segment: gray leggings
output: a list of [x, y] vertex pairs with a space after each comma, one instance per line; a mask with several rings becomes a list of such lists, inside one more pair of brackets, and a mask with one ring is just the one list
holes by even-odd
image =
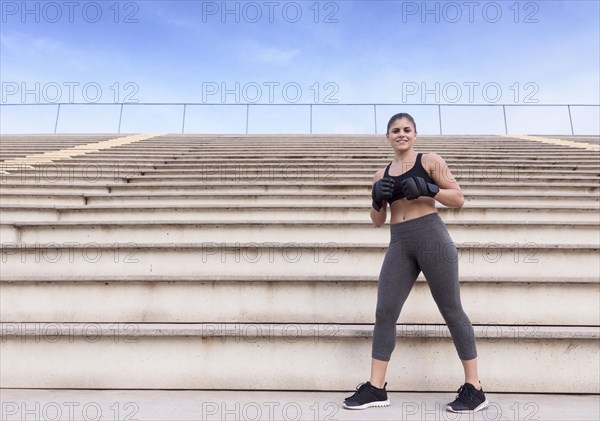
[[457, 250], [449, 235], [445, 225], [437, 212], [411, 220], [391, 225], [391, 240], [380, 273], [378, 285], [378, 293], [372, 352], [372, 358], [384, 361], [389, 361], [396, 344], [396, 324], [403, 306], [420, 272], [423, 271], [433, 297], [448, 327], [456, 349], [460, 359], [465, 360], [473, 359], [477, 356], [474, 333], [471, 323], [461, 306], [458, 275], [458, 255]]

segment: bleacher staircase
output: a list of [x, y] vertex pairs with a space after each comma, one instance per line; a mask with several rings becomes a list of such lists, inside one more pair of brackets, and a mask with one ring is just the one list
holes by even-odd
[[[242, 136], [8, 135], [1, 138], [2, 181], [1, 216], [2, 257], [0, 295], [2, 329], [0, 386], [4, 388], [318, 390], [351, 390], [368, 376], [378, 274], [389, 239], [389, 223], [375, 230], [369, 219], [371, 177], [394, 157], [383, 136]], [[582, 147], [504, 136], [422, 136], [414, 146], [417, 151], [438, 153], [445, 158], [466, 194], [463, 209], [438, 208], [459, 250], [462, 301], [476, 331], [481, 380], [489, 392], [600, 393], [600, 260], [600, 155], [597, 138], [565, 137]], [[421, 275], [399, 318], [397, 343], [388, 374], [389, 390], [420, 391], [453, 391], [462, 380], [462, 368], [444, 322]]]

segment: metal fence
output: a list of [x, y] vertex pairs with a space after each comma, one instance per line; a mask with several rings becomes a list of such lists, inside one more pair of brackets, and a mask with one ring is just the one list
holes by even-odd
[[418, 103], [414, 104], [404, 103], [344, 103], [328, 104], [322, 103], [308, 104], [286, 103], [192, 103], [171, 103], [165, 102], [145, 103], [139, 102], [117, 103], [47, 103], [29, 104], [25, 103], [11, 104], [0, 104], [0, 107], [34, 106], [56, 106], [56, 114], [53, 133], [57, 133], [62, 107], [75, 105], [80, 106], [109, 105], [120, 106], [117, 133], [121, 133], [124, 107], [147, 106], [181, 106], [181, 134], [185, 133], [187, 107], [192, 106], [245, 106], [245, 134], [249, 133], [248, 129], [251, 116], [251, 108], [265, 106], [296, 106], [309, 107], [309, 133], [313, 135], [313, 107], [318, 106], [337, 107], [360, 106], [372, 107], [373, 113], [373, 133], [377, 135], [377, 107], [386, 106], [406, 107], [411, 106], [433, 107], [437, 108], [437, 112], [440, 135], [444, 135], [442, 121], [442, 110], [447, 107], [501, 107], [502, 111], [505, 135], [509, 133], [506, 111], [507, 107], [562, 107], [568, 115], [571, 134], [575, 134], [571, 107], [597, 107], [600, 115], [600, 105], [592, 104], [477, 104], [428, 104]]

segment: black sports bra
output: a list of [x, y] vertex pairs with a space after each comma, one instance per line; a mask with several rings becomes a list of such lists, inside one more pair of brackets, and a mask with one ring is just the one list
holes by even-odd
[[385, 170], [384, 177], [389, 177], [394, 179], [395, 181], [392, 197], [387, 200], [390, 205], [393, 201], [398, 200], [403, 198], [402, 192], [400, 190], [400, 181], [407, 178], [412, 177], [418, 176], [423, 178], [429, 183], [435, 184], [435, 181], [431, 178], [423, 167], [421, 161], [422, 153], [418, 153], [416, 159], [414, 166], [410, 169], [404, 173], [398, 176], [393, 176], [389, 175], [389, 170], [391, 163], [387, 166]]

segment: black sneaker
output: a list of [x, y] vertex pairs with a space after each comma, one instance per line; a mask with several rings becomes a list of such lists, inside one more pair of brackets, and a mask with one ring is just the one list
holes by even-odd
[[357, 391], [351, 396], [344, 400], [343, 407], [347, 409], [365, 409], [371, 407], [385, 407], [390, 405], [390, 402], [387, 397], [386, 384], [380, 389], [373, 386], [369, 381], [365, 383], [362, 383], [357, 386]]
[[446, 409], [451, 412], [458, 413], [473, 413], [481, 410], [487, 407], [489, 403], [485, 396], [483, 389], [477, 390], [471, 383], [466, 383], [457, 390], [457, 395], [455, 400], [447, 405]]

